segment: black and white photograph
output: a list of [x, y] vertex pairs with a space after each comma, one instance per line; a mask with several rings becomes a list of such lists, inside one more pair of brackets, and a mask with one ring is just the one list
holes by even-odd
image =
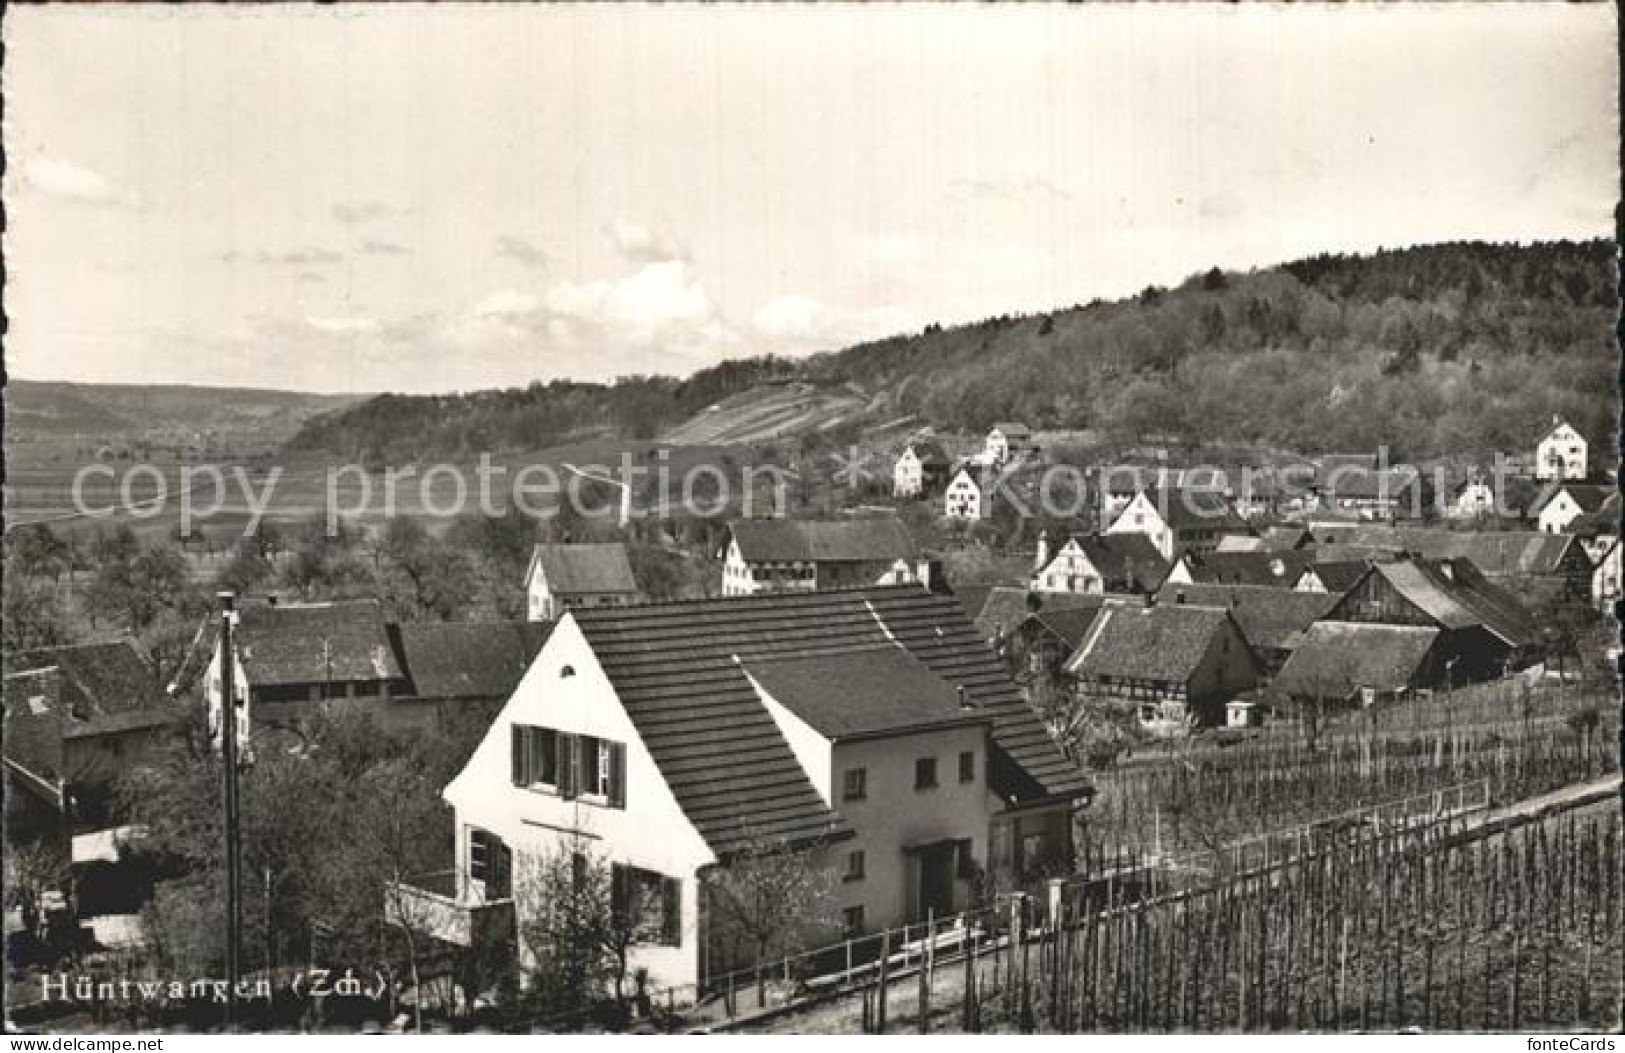
[[922, 3], [16, 3], [3, 13], [4, 1013], [7, 1049], [161, 1051], [261, 1036], [407, 1035], [440, 1047], [521, 1036], [1088, 1035], [1111, 1051], [1173, 1041], [1485, 1036], [1513, 1051], [1611, 1051], [1625, 1019], [1625, 840], [1620, 777], [1620, 9], [1611, 3]]

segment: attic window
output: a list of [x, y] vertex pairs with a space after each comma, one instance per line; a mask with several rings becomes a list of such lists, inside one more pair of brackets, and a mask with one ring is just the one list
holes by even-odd
[[572, 677], [577, 675], [572, 665], [566, 665], [562, 667], [559, 675], [561, 679]]

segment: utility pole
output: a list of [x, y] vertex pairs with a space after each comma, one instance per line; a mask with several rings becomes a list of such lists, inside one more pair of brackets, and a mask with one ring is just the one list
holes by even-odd
[[241, 926], [241, 864], [238, 787], [238, 728], [233, 639], [234, 593], [222, 590], [218, 595], [221, 605], [220, 710], [224, 789], [224, 831], [226, 862], [226, 951], [227, 993], [225, 1013], [226, 1028], [230, 1029], [235, 1021], [240, 966]]

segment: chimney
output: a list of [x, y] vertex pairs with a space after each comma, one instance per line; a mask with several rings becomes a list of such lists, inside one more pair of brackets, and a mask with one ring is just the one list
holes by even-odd
[[973, 710], [976, 708], [975, 703], [970, 700], [967, 690], [962, 684], [957, 687], [958, 703], [960, 710]]
[[1041, 529], [1038, 535], [1034, 569], [1035, 573], [1043, 568], [1049, 561], [1049, 546], [1047, 529]]

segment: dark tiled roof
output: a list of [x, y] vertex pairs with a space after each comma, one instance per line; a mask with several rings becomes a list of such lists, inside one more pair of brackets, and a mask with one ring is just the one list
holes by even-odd
[[1000, 635], [1009, 636], [1032, 609], [1028, 599], [1028, 592], [1025, 588], [1012, 586], [994, 586], [989, 590], [979, 610], [972, 615], [975, 628], [984, 640], [991, 640]]
[[1176, 603], [1180, 594], [1188, 604], [1229, 609], [1247, 640], [1253, 647], [1273, 650], [1287, 649], [1293, 636], [1302, 632], [1328, 612], [1338, 597], [1327, 593], [1298, 592], [1291, 589], [1249, 585], [1179, 584], [1164, 584], [1158, 595], [1159, 605]]
[[1491, 576], [1556, 574], [1575, 541], [1572, 535], [1525, 531], [1478, 532], [1396, 527], [1380, 525], [1351, 526], [1326, 526], [1317, 531], [1323, 541], [1330, 539], [1332, 544], [1375, 552], [1405, 552], [1431, 559], [1465, 558], [1473, 562], [1480, 571]]
[[1313, 542], [1313, 534], [1301, 525], [1277, 525], [1268, 528], [1264, 533], [1263, 538], [1267, 551], [1293, 551]]
[[1370, 561], [1363, 559], [1317, 562], [1310, 568], [1326, 588], [1329, 594], [1339, 595], [1351, 588], [1364, 574], [1370, 565]]
[[555, 593], [580, 594], [633, 594], [639, 591], [624, 544], [618, 542], [536, 545], [526, 581], [540, 568], [551, 591]]
[[352, 681], [397, 680], [404, 675], [387, 632], [380, 605], [374, 600], [356, 600], [313, 604], [243, 606], [237, 633], [237, 646], [248, 682], [254, 686]]
[[1168, 566], [1148, 536], [1136, 533], [1073, 535], [1069, 540], [1077, 544], [1113, 590], [1153, 590], [1167, 574]]
[[410, 684], [409, 693], [421, 699], [505, 699], [510, 695], [553, 628], [550, 622], [503, 621], [499, 622], [458, 622], [406, 623], [390, 626]]
[[1126, 603], [1112, 603], [1101, 610], [1076, 653], [1067, 662], [1068, 671], [1091, 677], [1104, 676], [1183, 683], [1190, 678], [1214, 639], [1230, 619], [1226, 609], [1161, 603], [1148, 607]]
[[1567, 528], [1567, 532], [1581, 537], [1592, 538], [1602, 535], [1616, 536], [1620, 533], [1621, 517], [1621, 496], [1616, 490], [1594, 511], [1584, 513], [1573, 520]]
[[1513, 647], [1537, 647], [1543, 639], [1540, 629], [1530, 614], [1514, 596], [1488, 581], [1468, 560], [1439, 561], [1412, 559], [1391, 563], [1374, 565], [1369, 572], [1382, 575], [1401, 595], [1445, 628], [1456, 629], [1480, 626], [1500, 637]]
[[45, 694], [58, 702], [64, 718], [63, 737], [75, 738], [175, 723], [183, 719], [183, 712], [164, 693], [154, 670], [132, 640], [73, 645], [5, 655], [6, 694], [9, 705], [14, 685], [45, 682], [28, 677], [45, 677], [55, 682]]
[[1287, 660], [1271, 688], [1291, 696], [1346, 700], [1362, 687], [1390, 693], [1412, 684], [1422, 669], [1439, 634], [1436, 628], [1348, 622], [1320, 622], [1310, 627], [1304, 639]]
[[724, 855], [758, 836], [805, 840], [844, 832], [846, 825], [819, 796], [744, 674], [749, 664], [808, 655], [838, 654], [897, 643], [949, 685], [965, 687], [970, 699], [993, 723], [992, 787], [1006, 799], [1026, 801], [1082, 793], [1087, 785], [1075, 766], [1061, 754], [955, 598], [907, 586], [751, 596], [571, 612], [682, 808], [713, 850]]
[[819, 733], [832, 740], [989, 722], [989, 718], [972, 708], [961, 708], [957, 690], [897, 645], [802, 656], [745, 660], [744, 669], [772, 697]]
[[1038, 626], [1053, 633], [1065, 643], [1069, 651], [1076, 650], [1100, 610], [1114, 598], [1103, 595], [1073, 597], [1084, 602], [1076, 606], [1053, 609], [1042, 609], [1029, 616], [1024, 625]]
[[1303, 551], [1261, 552], [1232, 552], [1188, 553], [1184, 558], [1194, 580], [1199, 583], [1269, 586], [1290, 590], [1312, 560], [1312, 554]]
[[767, 520], [738, 520], [731, 525], [732, 536], [745, 560], [752, 562], [810, 561], [815, 562], [868, 562], [916, 559], [917, 549], [905, 526], [894, 517], [881, 517], [868, 519], [825, 521], [779, 519]]

